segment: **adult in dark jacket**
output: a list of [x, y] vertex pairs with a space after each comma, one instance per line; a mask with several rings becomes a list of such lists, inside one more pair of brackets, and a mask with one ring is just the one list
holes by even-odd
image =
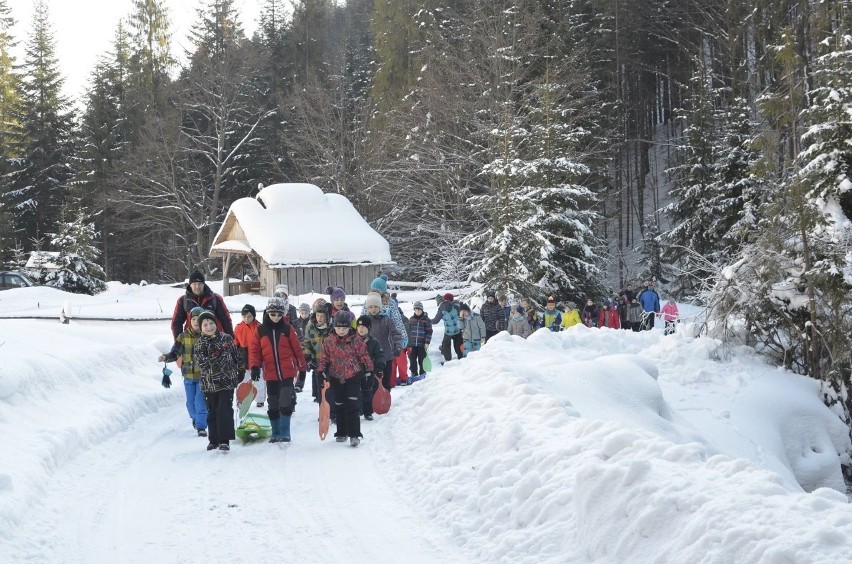
[[643, 330], [649, 330], [653, 328], [656, 314], [660, 312], [660, 297], [654, 289], [654, 283], [651, 279], [646, 282], [646, 288], [638, 295], [638, 300], [644, 311], [644, 317], [642, 326]]
[[295, 405], [294, 379], [302, 371], [306, 369], [306, 363], [296, 331], [284, 317], [287, 307], [286, 300], [279, 298], [271, 298], [267, 304], [265, 320], [258, 328], [249, 349], [249, 362], [252, 380], [258, 380], [260, 376], [260, 368], [263, 367], [263, 377], [266, 382], [268, 402], [268, 413], [273, 433], [270, 442], [290, 442], [290, 421]]
[[486, 328], [486, 335], [483, 343], [495, 335], [501, 330], [498, 325], [502, 318], [503, 312], [502, 306], [497, 302], [495, 292], [490, 290], [486, 292], [486, 301], [482, 305], [480, 309], [480, 313]]
[[200, 271], [196, 270], [190, 275], [185, 294], [177, 300], [173, 313], [171, 324], [172, 334], [175, 339], [184, 331], [190, 328], [191, 318], [189, 314], [193, 308], [200, 307], [214, 314], [218, 330], [223, 332], [233, 337], [234, 333], [230, 314], [222, 297], [211, 290], [206, 284], [204, 276]]
[[[369, 315], [362, 315], [357, 319], [356, 326], [356, 331], [359, 337], [363, 339], [366, 345], [368, 353], [373, 363], [373, 368], [386, 365], [384, 353], [379, 343], [370, 333], [372, 322]], [[362, 397], [362, 402], [361, 406], [363, 415], [366, 420], [373, 420], [373, 409], [372, 405], [373, 397], [377, 388], [377, 382], [372, 372], [365, 372], [361, 387]]]

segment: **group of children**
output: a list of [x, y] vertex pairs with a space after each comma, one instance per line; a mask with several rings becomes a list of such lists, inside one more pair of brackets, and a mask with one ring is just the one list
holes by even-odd
[[[259, 321], [254, 307], [248, 303], [241, 311], [242, 319], [230, 335], [230, 320], [217, 319], [217, 315], [199, 304], [196, 297], [210, 292], [200, 275], [193, 274], [186, 294], [176, 306], [186, 321], [169, 352], [158, 357], [159, 362], [180, 362], [185, 384], [187, 410], [198, 435], [208, 438], [207, 450], [229, 450], [229, 442], [235, 439], [234, 418], [234, 390], [247, 374], [258, 386], [257, 407], [266, 405], [272, 431], [270, 442], [291, 442], [290, 423], [298, 398], [310, 371], [313, 401], [319, 403], [325, 381], [330, 383], [326, 396], [336, 428], [335, 440], [357, 446], [361, 440], [360, 419], [373, 420], [373, 397], [380, 383], [387, 389], [412, 383], [426, 376], [427, 355], [435, 324], [443, 323], [444, 333], [440, 349], [445, 362], [478, 351], [489, 338], [504, 330], [524, 338], [541, 327], [557, 332], [581, 323], [588, 326], [639, 330], [653, 328], [653, 319], [658, 313], [666, 321], [666, 334], [674, 332], [679, 315], [674, 299], [661, 308], [651, 281], [641, 294], [634, 294], [629, 286], [611, 300], [604, 300], [598, 307], [591, 298], [580, 311], [574, 303], [558, 304], [549, 296], [543, 311], [537, 311], [526, 297], [512, 308], [506, 297], [489, 290], [478, 313], [449, 293], [436, 296], [437, 313], [430, 318], [419, 300], [413, 303], [413, 315], [405, 317], [393, 293], [388, 292], [386, 275], [374, 279], [360, 316], [356, 317], [347, 305], [345, 290], [340, 286], [326, 288], [330, 301], [320, 298], [311, 304], [290, 305], [288, 288], [284, 285], [277, 286]], [[213, 293], [210, 303], [221, 303], [221, 297]]]

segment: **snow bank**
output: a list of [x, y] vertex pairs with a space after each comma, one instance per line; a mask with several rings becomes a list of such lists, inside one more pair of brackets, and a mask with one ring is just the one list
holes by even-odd
[[[0, 371], [0, 436], [4, 437], [6, 455], [0, 463], [0, 539], [11, 534], [34, 500], [50, 494], [50, 478], [54, 471], [81, 451], [125, 429], [141, 415], [181, 401], [182, 389], [165, 390], [160, 384], [161, 375], [155, 359], [161, 349], [168, 350], [169, 340], [133, 343], [139, 336], [132, 333], [111, 331], [111, 336], [101, 327], [83, 327], [82, 322], [63, 325], [56, 321], [5, 320], [0, 326], [0, 340], [3, 344], [4, 361]], [[48, 343], [49, 353], [35, 353], [33, 337]]]
[[[767, 416], [763, 428], [749, 430], [753, 437], [772, 438], [760, 450], [765, 460], [786, 461], [783, 474], [761, 466], [760, 454], [752, 460], [728, 455], [726, 434], [709, 425], [709, 435], [669, 405], [658, 382], [684, 370], [702, 372], [706, 388], [716, 388], [716, 377], [723, 387], [729, 366], [708, 361], [715, 342], [624, 331], [577, 328], [559, 334], [538, 331], [528, 341], [502, 334], [461, 362], [453, 361], [399, 398], [379, 440], [391, 444], [380, 453], [412, 502], [427, 505], [430, 517], [451, 527], [459, 543], [485, 561], [556, 562], [595, 560], [635, 562], [664, 561], [692, 562], [839, 561], [852, 558], [852, 518], [845, 495], [823, 486], [841, 486], [835, 441], [842, 446], [832, 414], [818, 400], [816, 388], [785, 381], [780, 385], [797, 409], [792, 410], [764, 392], [778, 372], [772, 369], [740, 375], [749, 384], [737, 400], [737, 406], [751, 415], [733, 421], [749, 425]], [[684, 361], [680, 367], [652, 361], [656, 357]], [[731, 415], [710, 405], [725, 423], [731, 426]], [[804, 493], [795, 478], [807, 481], [812, 494]], [[818, 445], [819, 452], [807, 452], [811, 445]]]

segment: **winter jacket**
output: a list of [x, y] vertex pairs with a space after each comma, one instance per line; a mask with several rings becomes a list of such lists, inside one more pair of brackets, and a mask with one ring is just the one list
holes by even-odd
[[600, 309], [597, 327], [601, 328], [606, 327], [620, 330], [621, 326], [619, 314], [616, 308], [607, 306]]
[[216, 319], [217, 329], [233, 336], [233, 327], [230, 314], [222, 297], [214, 292], [205, 284], [201, 296], [196, 296], [187, 284], [186, 293], [177, 300], [173, 313], [171, 326], [174, 339], [183, 331], [190, 328], [191, 319], [189, 312], [196, 307], [200, 307], [214, 313]]
[[371, 335], [367, 333], [366, 338], [361, 337], [364, 341], [367, 348], [367, 351], [373, 364], [373, 370], [380, 370], [385, 366], [386, 362], [385, 355], [378, 341]]
[[577, 309], [570, 309], [563, 313], [561, 326], [563, 330], [582, 323], [579, 313]]
[[293, 326], [296, 331], [298, 337], [301, 341], [304, 336], [305, 332], [307, 326], [310, 321], [310, 317], [304, 319], [297, 315], [295, 319], [291, 321], [291, 325]]
[[660, 303], [659, 296], [656, 291], [650, 288], [647, 288], [641, 292], [638, 298], [638, 302], [642, 305], [644, 312], [660, 312]]
[[303, 354], [307, 362], [313, 361], [319, 363], [321, 359], [323, 342], [330, 332], [330, 327], [326, 325], [320, 328], [316, 324], [316, 319], [312, 316], [312, 318], [305, 329], [305, 333], [302, 338], [301, 342]]
[[517, 314], [509, 318], [507, 331], [511, 335], [517, 335], [526, 339], [531, 334], [531, 329], [526, 316], [522, 314]]
[[541, 314], [542, 326], [547, 328], [553, 332], [558, 332], [560, 329], [562, 321], [562, 314], [558, 310], [554, 309], [552, 313], [546, 310]]
[[408, 346], [408, 338], [403, 320], [403, 316], [396, 299], [390, 298], [387, 304], [384, 304], [384, 295], [383, 297], [383, 303], [382, 312], [389, 317], [396, 327], [396, 340], [395, 345], [396, 349], [400, 351]]
[[[334, 332], [330, 333], [323, 343], [322, 348], [322, 359], [319, 365], [320, 371], [325, 373], [330, 378], [335, 378], [342, 381], [358, 376], [365, 371], [373, 371], [374, 367], [367, 350], [367, 346], [364, 341], [354, 330], [350, 329], [348, 334], [341, 338]], [[388, 322], [392, 324], [389, 318], [385, 318]]]
[[638, 301], [630, 304], [627, 308], [627, 319], [631, 324], [636, 323], [641, 323], [643, 320], [643, 310], [641, 306]]
[[296, 331], [286, 320], [280, 319], [276, 322], [264, 322], [257, 330], [249, 350], [249, 364], [250, 368], [262, 367], [264, 380], [269, 381], [280, 381], [297, 376], [299, 372], [306, 370], [306, 363]]
[[406, 336], [406, 347], [410, 347], [412, 340], [412, 330], [410, 320], [405, 316], [400, 308], [398, 308], [405, 332]]
[[679, 318], [678, 305], [667, 302], [662, 308], [661, 311], [664, 320], [670, 322], [675, 321]]
[[241, 366], [245, 368], [249, 366], [248, 361], [248, 350], [260, 324], [256, 319], [253, 319], [251, 323], [239, 322], [234, 329], [234, 341], [241, 350], [242, 358], [242, 362]]
[[332, 302], [328, 302], [328, 306], [330, 309], [330, 314], [328, 315], [328, 319], [333, 320], [335, 315], [338, 311], [345, 311], [349, 315], [351, 324], [353, 328], [356, 328], [356, 324], [357, 320], [353, 312], [349, 309], [348, 305], [344, 303], [344, 307], [339, 310], [335, 308]]
[[368, 315], [372, 323], [370, 333], [379, 343], [383, 351], [386, 361], [391, 360], [397, 356], [402, 349], [398, 345], [401, 341], [398, 336], [396, 326], [390, 318], [382, 312], [377, 315]]
[[179, 334], [169, 353], [165, 355], [165, 362], [174, 362], [180, 357], [182, 361], [181, 370], [184, 378], [195, 381], [199, 379], [201, 374], [200, 368], [194, 356], [193, 347], [202, 333], [196, 332], [191, 328]]
[[444, 322], [445, 335], [450, 337], [459, 334], [461, 331], [459, 312], [459, 305], [454, 301], [444, 301], [439, 307], [435, 317], [430, 321], [434, 325], [440, 321]]
[[210, 336], [202, 334], [193, 347], [193, 352], [201, 370], [201, 387], [203, 392], [208, 393], [234, 389], [238, 382], [242, 380], [243, 375], [237, 373], [241, 363], [239, 348], [235, 344], [232, 336], [218, 331], [214, 335]]
[[[486, 300], [480, 308], [481, 315], [487, 331], [495, 331], [502, 330], [502, 328], [498, 328], [498, 324], [501, 320], [503, 314], [502, 309], [503, 309], [496, 301], [490, 302]], [[505, 327], [505, 322], [502, 326]]]
[[463, 340], [470, 342], [480, 342], [486, 338], [486, 326], [481, 315], [472, 311], [468, 317], [461, 319]]
[[511, 316], [511, 306], [501, 306], [500, 311], [501, 315], [498, 320], [496, 327], [498, 331], [503, 331], [507, 329], [508, 325], [508, 321]]
[[533, 332], [541, 327], [541, 320], [538, 313], [534, 308], [530, 307], [529, 309], [526, 309], [526, 314], [527, 320], [529, 324], [531, 332]]
[[430, 344], [433, 332], [432, 324], [429, 318], [424, 311], [420, 316], [414, 315], [409, 319], [412, 338], [410, 344], [413, 346], [427, 346]]
[[584, 306], [583, 310], [581, 315], [582, 321], [585, 325], [589, 327], [593, 327], [597, 324], [599, 316], [599, 311], [596, 305], [593, 304]]

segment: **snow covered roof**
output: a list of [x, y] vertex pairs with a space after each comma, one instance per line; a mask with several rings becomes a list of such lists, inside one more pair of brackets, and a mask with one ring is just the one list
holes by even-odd
[[213, 242], [211, 254], [230, 252], [255, 252], [272, 267], [341, 264], [387, 264], [392, 262], [388, 243], [381, 235], [371, 228], [346, 197], [338, 194], [325, 194], [316, 185], [301, 183], [267, 185], [255, 198], [241, 198], [232, 204]]

